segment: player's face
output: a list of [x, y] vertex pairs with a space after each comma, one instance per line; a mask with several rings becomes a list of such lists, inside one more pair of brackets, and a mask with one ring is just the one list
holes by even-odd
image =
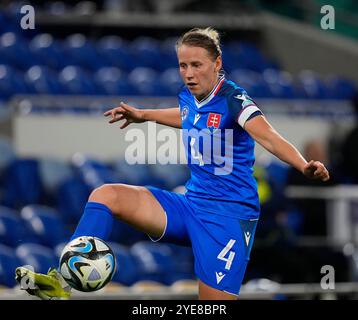
[[219, 72], [221, 68], [221, 58], [220, 56], [215, 60], [210, 56], [208, 51], [201, 47], [197, 47], [182, 45], [177, 50], [180, 74], [184, 82], [192, 94], [199, 100], [205, 97], [215, 86], [218, 80]]

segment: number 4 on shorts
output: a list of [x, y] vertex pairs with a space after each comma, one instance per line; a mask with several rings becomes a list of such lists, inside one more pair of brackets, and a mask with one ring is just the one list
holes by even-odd
[[[217, 257], [218, 259], [226, 262], [225, 268], [226, 270], [230, 270], [232, 263], [233, 260], [235, 256], [235, 252], [230, 250], [233, 246], [235, 244], [236, 240], [231, 239], [227, 244], [223, 250], [219, 253]], [[225, 256], [229, 253], [228, 257]]]

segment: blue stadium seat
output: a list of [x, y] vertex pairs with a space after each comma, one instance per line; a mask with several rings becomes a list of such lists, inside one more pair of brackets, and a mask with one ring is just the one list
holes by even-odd
[[241, 48], [239, 57], [239, 61], [243, 61], [243, 65], [249, 69], [250, 69], [257, 72], [262, 72], [266, 69], [271, 67], [271, 65], [268, 61], [254, 44], [245, 42], [241, 42], [240, 46]]
[[40, 158], [39, 161], [39, 172], [42, 183], [45, 191], [47, 195], [55, 195], [61, 183], [70, 178], [73, 174], [72, 168], [70, 166], [67, 162], [52, 158]]
[[167, 285], [170, 285], [179, 280], [192, 280], [196, 278], [194, 272], [194, 259], [191, 248], [172, 244], [160, 243], [155, 243], [147, 241], [142, 241], [133, 245], [130, 250], [132, 255], [135, 257], [138, 262], [139, 270], [139, 280], [146, 280], [157, 281]]
[[233, 41], [223, 45], [223, 63], [224, 69], [231, 72], [235, 69], [241, 68], [242, 69], [247, 69], [258, 72], [262, 72], [266, 69], [274, 66], [274, 64], [264, 57], [255, 45], [251, 43], [243, 42], [239, 42]]
[[6, 15], [2, 12], [0, 12], [0, 35], [7, 32], [11, 32], [11, 30], [7, 29], [7, 21], [8, 23]]
[[77, 224], [81, 217], [91, 191], [85, 183], [79, 177], [75, 176], [65, 180], [62, 184], [60, 184], [57, 194], [57, 207], [66, 224]]
[[8, 246], [15, 247], [22, 243], [31, 241], [35, 242], [39, 241], [36, 238], [26, 226], [23, 221], [20, 217], [18, 212], [12, 209], [0, 205], [0, 243], [4, 244]]
[[160, 64], [160, 70], [165, 70], [169, 69], [174, 68], [178, 71], [178, 62], [176, 50], [175, 46], [176, 44], [177, 38], [173, 37], [171, 37], [162, 41], [160, 45], [161, 55], [162, 56]]
[[331, 76], [327, 81], [327, 86], [329, 89], [330, 94], [329, 97], [333, 99], [341, 99], [352, 100], [358, 92], [358, 90], [357, 86], [355, 86], [354, 82], [350, 80], [343, 77], [337, 76]]
[[117, 36], [105, 36], [100, 39], [97, 43], [97, 50], [102, 59], [104, 64], [108, 66], [113, 66], [118, 68], [122, 70], [129, 71], [133, 70], [136, 66], [136, 62], [135, 58], [131, 54], [130, 50], [128, 50], [128, 43], [121, 38]]
[[248, 93], [252, 98], [263, 98], [272, 97], [272, 92], [260, 73], [251, 70], [245, 69], [236, 69], [229, 75], [238, 85], [243, 87]]
[[15, 269], [20, 265], [20, 261], [19, 260], [15, 254], [13, 249], [2, 244], [0, 244], [0, 286], [5, 286], [10, 288], [14, 287], [17, 283], [15, 280]]
[[125, 285], [129, 286], [133, 284], [138, 280], [138, 276], [139, 272], [137, 263], [136, 259], [132, 256], [128, 247], [119, 244], [114, 242], [108, 242], [108, 244], [112, 250], [116, 258], [117, 266], [115, 273], [111, 281]]
[[62, 1], [46, 1], [44, 4], [44, 8], [49, 14], [57, 16], [61, 16], [67, 14], [71, 9], [71, 7], [69, 5]]
[[57, 73], [53, 71], [45, 66], [37, 66], [39, 65], [31, 67], [26, 73], [25, 76], [25, 80], [32, 93], [41, 94], [61, 94], [65, 93], [65, 89], [63, 87], [59, 82]]
[[171, 95], [176, 96], [178, 96], [177, 95], [184, 84], [181, 78], [177, 66], [176, 68], [172, 68], [168, 69], [163, 72], [162, 73], [160, 77], [160, 81], [162, 84]]
[[4, 34], [0, 38], [0, 57], [1, 55], [0, 61], [4, 61], [3, 58], [9, 64], [10, 64], [14, 67], [25, 70], [33, 65], [41, 63], [37, 58], [37, 57], [32, 54], [28, 47], [27, 39], [22, 38], [14, 33], [9, 32]]
[[128, 77], [130, 84], [137, 88], [140, 95], [145, 96], [164, 96], [169, 95], [172, 93], [158, 81], [159, 75], [154, 69], [143, 67], [138, 67], [131, 71]]
[[173, 274], [175, 272], [174, 261], [173, 257], [174, 253], [171, 248], [171, 247], [165, 244], [155, 243], [147, 241], [143, 241], [135, 244], [130, 248], [130, 251], [137, 261], [139, 269], [138, 280], [156, 281], [169, 286], [172, 282]]
[[4, 177], [4, 193], [2, 203], [7, 206], [16, 208], [20, 208], [26, 205], [42, 202], [41, 201], [43, 194], [43, 188], [40, 177], [38, 167], [38, 161], [34, 159], [17, 159], [13, 161], [5, 172]]
[[14, 16], [9, 13], [2, 10], [0, 13], [0, 35], [6, 33], [6, 32], [10, 32], [14, 33], [19, 34], [23, 33], [23, 29], [22, 31], [20, 24], [19, 25], [18, 20], [15, 19]]
[[27, 93], [30, 91], [25, 82], [22, 75], [17, 71], [8, 65], [0, 65], [0, 100], [5, 100], [9, 99], [12, 95], [23, 93]]
[[104, 162], [89, 158], [81, 154], [76, 154], [73, 158], [73, 164], [74, 168], [78, 171], [79, 176], [81, 177], [83, 181], [91, 190], [100, 186], [105, 183], [116, 183], [117, 179], [116, 175], [114, 171], [109, 164], [104, 163]]
[[98, 70], [94, 75], [94, 79], [97, 86], [101, 88], [106, 95], [120, 95], [122, 96], [135, 95], [138, 93], [135, 87], [128, 82], [127, 75], [126, 73], [118, 68], [114, 67], [105, 67]]
[[263, 73], [263, 78], [272, 93], [273, 98], [291, 99], [296, 98], [296, 94], [292, 75], [287, 72], [283, 72], [276, 69], [270, 69], [266, 69]]
[[241, 61], [239, 61], [240, 44], [237, 42], [230, 42], [228, 43], [223, 43], [222, 48], [223, 68], [226, 72], [231, 72], [236, 69], [243, 68], [244, 68]]
[[32, 53], [37, 56], [40, 61], [47, 66], [58, 70], [64, 68], [68, 64], [67, 57], [64, 57], [65, 53], [62, 44], [58, 40], [54, 39], [52, 35], [48, 34], [39, 34], [32, 39], [29, 45], [29, 47]]
[[160, 47], [160, 43], [158, 40], [148, 37], [139, 37], [134, 40], [130, 45], [130, 49], [132, 54], [135, 58], [137, 66], [147, 68], [152, 68], [158, 71], [162, 70], [161, 65], [160, 66], [162, 60], [161, 57]]
[[146, 185], [149, 181], [148, 177], [150, 176], [150, 169], [148, 165], [142, 164], [129, 165], [124, 159], [122, 159], [114, 162], [113, 166], [116, 173], [120, 182], [133, 185]]
[[139, 185], [143, 186], [148, 185], [156, 186], [161, 188], [165, 188], [165, 180], [154, 176], [153, 175], [150, 165], [144, 164], [138, 164], [132, 165], [128, 164], [125, 160], [120, 160], [115, 162], [113, 166], [116, 173], [118, 177], [118, 181], [124, 183], [134, 185]]
[[313, 72], [309, 70], [305, 70], [300, 73], [298, 78], [299, 82], [299, 88], [301, 92], [300, 94], [303, 98], [314, 99], [324, 99], [329, 98], [329, 91], [324, 82], [320, 79], [318, 75]]
[[53, 251], [47, 247], [39, 244], [29, 243], [24, 243], [16, 248], [16, 255], [20, 261], [21, 265], [29, 265], [33, 267], [34, 271], [46, 274], [50, 267], [58, 267], [58, 261]]
[[101, 94], [102, 92], [96, 86], [90, 74], [79, 67], [71, 65], [66, 67], [61, 71], [59, 75], [59, 79], [60, 83], [64, 86], [66, 93], [71, 94], [84, 95], [88, 95]]
[[71, 64], [77, 65], [83, 68], [94, 71], [104, 66], [103, 61], [97, 52], [95, 46], [91, 41], [87, 39], [85, 35], [81, 34], [73, 34], [66, 39], [64, 43], [64, 49], [68, 57], [70, 58]]
[[67, 231], [63, 221], [61, 217], [56, 210], [46, 206], [38, 205], [29, 205], [24, 207], [21, 211], [21, 216], [27, 224], [29, 230], [38, 237], [41, 244], [48, 247], [54, 247], [60, 243], [68, 239], [70, 235]]
[[[130, 249], [130, 251], [137, 261], [139, 269], [138, 280], [156, 281], [166, 285], [170, 285], [174, 282], [180, 279], [192, 279], [192, 274], [191, 267], [188, 268], [188, 265], [178, 265], [178, 260], [175, 256], [177, 252], [173, 250], [170, 245], [163, 243], [155, 243], [148, 241], [142, 241], [134, 244]], [[180, 257], [183, 258], [185, 255], [188, 259], [187, 253], [181, 253]]]

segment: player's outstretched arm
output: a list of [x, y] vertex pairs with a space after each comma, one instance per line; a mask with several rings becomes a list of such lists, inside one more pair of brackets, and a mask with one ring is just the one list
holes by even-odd
[[123, 102], [121, 102], [119, 106], [109, 110], [104, 113], [104, 116], [110, 116], [111, 118], [109, 121], [110, 124], [114, 123], [118, 121], [125, 120], [120, 127], [122, 129], [126, 128], [129, 124], [134, 123], [141, 123], [147, 121], [154, 121], [161, 124], [177, 128], [181, 128], [181, 121], [180, 112], [179, 108], [155, 109], [138, 109]]
[[319, 179], [323, 181], [329, 180], [329, 172], [321, 162], [312, 160], [307, 162], [298, 150], [289, 142], [280, 135], [269, 123], [264, 116], [256, 116], [245, 123], [244, 128], [259, 144], [283, 161], [289, 164], [299, 170], [307, 177], [313, 179]]

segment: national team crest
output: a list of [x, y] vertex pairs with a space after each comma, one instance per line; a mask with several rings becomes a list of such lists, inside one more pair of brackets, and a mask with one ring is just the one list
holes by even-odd
[[181, 111], [181, 120], [184, 121], [187, 117], [189, 113], [189, 110], [187, 106], [184, 106], [182, 110]]
[[207, 121], [207, 128], [213, 128], [218, 129], [220, 125], [221, 118], [221, 114], [211, 113], [210, 112]]

